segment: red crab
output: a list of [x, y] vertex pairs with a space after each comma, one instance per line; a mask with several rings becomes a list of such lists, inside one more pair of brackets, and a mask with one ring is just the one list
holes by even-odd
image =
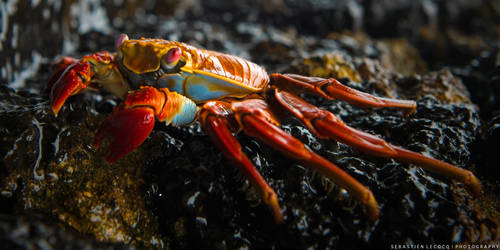
[[94, 144], [97, 148], [105, 138], [110, 139], [106, 160], [112, 163], [134, 150], [145, 140], [152, 130], [156, 120], [175, 126], [187, 125], [198, 119], [203, 128], [223, 154], [231, 161], [260, 193], [264, 202], [269, 206], [276, 221], [282, 222], [283, 218], [276, 194], [257, 171], [233, 135], [241, 130], [248, 135], [257, 138], [286, 155], [317, 171], [348, 191], [351, 195], [365, 206], [368, 218], [372, 221], [378, 220], [379, 212], [377, 203], [371, 191], [334, 164], [309, 149], [301, 142], [281, 129], [275, 113], [285, 111], [302, 121], [317, 137], [337, 140], [359, 150], [376, 156], [393, 158], [399, 161], [414, 164], [464, 183], [475, 197], [481, 194], [481, 185], [478, 179], [469, 171], [427, 156], [395, 146], [375, 136], [349, 127], [333, 114], [308, 103], [296, 95], [301, 92], [308, 92], [331, 100], [338, 99], [363, 107], [400, 108], [411, 114], [416, 111], [416, 103], [412, 101], [381, 98], [349, 88], [336, 80], [290, 74], [267, 74], [263, 68], [240, 57], [197, 48], [183, 43], [158, 39], [147, 39], [131, 40], [125, 35], [120, 35], [116, 41], [116, 53], [100, 52], [86, 56], [79, 60], [66, 56], [56, 66], [56, 71], [48, 82], [52, 111], [57, 114], [68, 97], [78, 93], [87, 87], [103, 88], [124, 100], [103, 123], [95, 136]]

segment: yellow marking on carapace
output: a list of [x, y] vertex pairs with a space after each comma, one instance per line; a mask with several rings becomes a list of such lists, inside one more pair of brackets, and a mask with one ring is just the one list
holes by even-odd
[[186, 63], [180, 70], [185, 73], [192, 74], [192, 73], [208, 75], [254, 91], [260, 90], [268, 84], [269, 78], [266, 71], [261, 67], [254, 63], [242, 58], [235, 56], [197, 48], [187, 44], [179, 42], [156, 39], [143, 39], [139, 40], [127, 40], [123, 42], [119, 49], [119, 53], [123, 58], [123, 64], [130, 70], [138, 74], [157, 71], [160, 67], [162, 58], [171, 48], [176, 47], [180, 49], [182, 53], [180, 60]]
[[161, 58], [172, 48], [177, 47], [182, 51], [181, 60], [186, 62], [183, 68], [183, 71], [190, 72], [193, 66], [192, 61], [199, 61], [198, 57], [197, 49], [187, 44], [179, 42], [157, 39], [142, 39], [140, 40], [127, 40], [122, 43], [118, 50], [123, 55], [123, 64], [130, 70], [138, 74], [157, 71], [160, 67]]

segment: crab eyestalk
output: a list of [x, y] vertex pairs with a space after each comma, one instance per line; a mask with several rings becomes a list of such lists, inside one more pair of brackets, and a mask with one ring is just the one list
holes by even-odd
[[176, 47], [169, 49], [169, 51], [164, 55], [162, 60], [161, 63], [163, 68], [169, 70], [175, 68], [181, 57], [182, 53], [180, 49]]
[[119, 50], [120, 46], [124, 43], [122, 42], [129, 40], [128, 35], [124, 34], [120, 34], [122, 35], [119, 35], [115, 41], [115, 49], [118, 50]]

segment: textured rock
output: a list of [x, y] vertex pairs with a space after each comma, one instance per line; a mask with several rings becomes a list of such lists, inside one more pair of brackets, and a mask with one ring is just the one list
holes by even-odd
[[[100, 5], [90, 1], [78, 1], [61, 5], [43, 2], [27, 6], [11, 1], [6, 17], [10, 24], [7, 33], [0, 33], [2, 59], [0, 63], [2, 83], [16, 88], [0, 87], [0, 186], [2, 206], [0, 212], [11, 219], [0, 219], [0, 225], [37, 228], [48, 225], [30, 217], [41, 213], [55, 221], [42, 236], [56, 235], [48, 244], [55, 247], [94, 244], [94, 240], [120, 243], [141, 248], [286, 248], [348, 249], [371, 248], [388, 248], [389, 244], [422, 243], [491, 243], [500, 240], [498, 169], [495, 164], [498, 145], [498, 49], [492, 45], [495, 41], [495, 5], [485, 1], [479, 3], [440, 1], [309, 1], [275, 0], [251, 4], [247, 1], [233, 1], [229, 6], [216, 1], [147, 1], [127, 2], [122, 9], [113, 0]], [[318, 139], [294, 119], [284, 119], [282, 128], [301, 140], [310, 148], [336, 164], [372, 190], [379, 203], [381, 215], [376, 224], [370, 225], [361, 207], [349, 194], [321, 176], [278, 153], [273, 149], [243, 134], [236, 135], [247, 154], [278, 195], [285, 217], [284, 225], [276, 225], [267, 209], [232, 164], [224, 159], [197, 123], [181, 129], [158, 124], [148, 139], [135, 151], [113, 165], [103, 162], [102, 153], [90, 147], [95, 131], [119, 100], [104, 93], [88, 93], [70, 98], [57, 118], [49, 112], [43, 88], [50, 74], [49, 61], [64, 49], [64, 55], [76, 56], [104, 49], [112, 49], [115, 35], [125, 31], [132, 37], [163, 37], [245, 57], [265, 67], [270, 72], [288, 72], [335, 78], [354, 88], [381, 96], [417, 100], [417, 112], [407, 118], [395, 109], [361, 109], [346, 103], [304, 95], [306, 100], [335, 114], [351, 126], [379, 136], [394, 144], [429, 155], [472, 171], [481, 179], [486, 193], [474, 201], [461, 184], [411, 165], [366, 155], [337, 142]], [[74, 231], [93, 237], [70, 242], [57, 235]], [[38, 246], [41, 236], [29, 233], [18, 246]], [[1, 226], [3, 239], [14, 239], [16, 230]], [[21, 18], [25, 13], [41, 13], [36, 22]], [[127, 246], [107, 244], [103, 247], [123, 248]], [[41, 38], [24, 46], [33, 36]], [[40, 60], [28, 60], [35, 53]], [[46, 35], [40, 27], [50, 27]]]

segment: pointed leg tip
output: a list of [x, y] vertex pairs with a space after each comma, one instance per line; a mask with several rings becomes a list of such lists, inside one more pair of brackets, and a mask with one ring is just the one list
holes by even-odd
[[380, 212], [379, 211], [377, 202], [372, 192], [370, 191], [368, 191], [364, 200], [363, 204], [365, 205], [366, 213], [370, 222], [373, 224], [378, 220]]
[[[377, 208], [376, 211], [369, 211], [367, 212], [368, 216], [368, 221], [369, 219], [370, 224], [374, 225], [377, 221], [379, 217], [379, 212]], [[367, 209], [369, 210], [372, 208]]]
[[403, 115], [404, 117], [408, 117], [416, 113], [417, 107], [417, 106], [416, 102], [412, 101], [411, 101], [412, 103], [409, 108], [408, 108], [403, 111]]
[[478, 178], [471, 173], [470, 172], [469, 182], [465, 184], [467, 184], [467, 188], [471, 194], [472, 194], [473, 198], [477, 198], [481, 196], [482, 194], [482, 187], [481, 183]]
[[274, 220], [276, 224], [283, 224], [284, 222], [284, 218], [282, 214], [281, 213], [280, 211], [279, 214], [273, 213]]
[[61, 108], [62, 107], [57, 107], [53, 106], [51, 107], [52, 113], [53, 113], [55, 117], [57, 117], [59, 112]]
[[275, 224], [280, 224], [284, 223], [284, 218], [280, 207], [278, 201], [277, 196], [273, 191], [268, 198], [268, 199], [266, 202], [270, 209], [273, 215], [274, 221], [277, 223]]

